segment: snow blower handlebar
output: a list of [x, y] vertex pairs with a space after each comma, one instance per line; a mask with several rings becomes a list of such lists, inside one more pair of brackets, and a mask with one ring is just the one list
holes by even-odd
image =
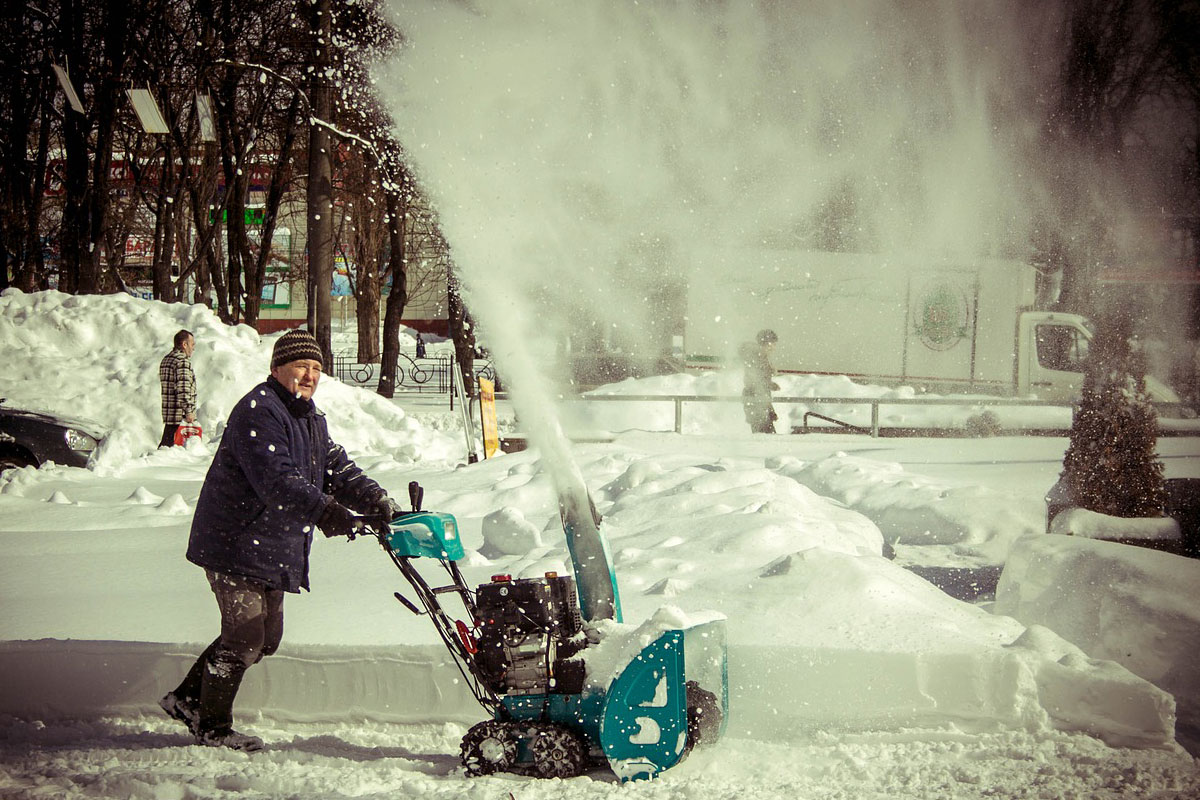
[[[414, 614], [427, 616], [452, 656], [468, 687], [479, 703], [494, 714], [500, 707], [500, 700], [475, 671], [473, 655], [476, 645], [472, 630], [478, 627], [477, 611], [474, 598], [456, 563], [466, 555], [452, 514], [421, 510], [424, 489], [414, 480], [408, 485], [412, 511], [399, 513], [389, 520], [378, 517], [360, 517], [364, 524], [362, 532], [375, 537], [411, 587], [416, 603], [399, 592], [393, 592], [396, 599]], [[412, 562], [417, 558], [429, 558], [440, 563], [449, 579], [445, 585], [431, 586]], [[441, 595], [455, 595], [461, 602], [471, 624], [452, 619], [442, 604]]]
[[[390, 520], [383, 515], [356, 515], [355, 520], [362, 523], [362, 528], [348, 534], [348, 539], [353, 542], [358, 535], [372, 535], [380, 539], [386, 548], [388, 544], [386, 538], [391, 531], [391, 523], [408, 515], [402, 514]], [[424, 490], [416, 480], [409, 482], [408, 488], [411, 510], [410, 514], [417, 514], [421, 512]], [[426, 552], [421, 555], [431, 555]]]

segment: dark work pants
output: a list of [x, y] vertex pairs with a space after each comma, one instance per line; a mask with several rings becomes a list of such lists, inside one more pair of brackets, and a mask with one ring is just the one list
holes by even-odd
[[283, 628], [283, 591], [268, 588], [255, 580], [205, 570], [220, 611], [221, 619], [221, 633], [199, 657], [183, 681], [174, 691], [175, 696], [190, 706], [199, 706], [202, 727], [213, 729], [227, 728], [231, 723], [232, 705], [243, 674], [249, 666], [276, 652], [281, 641]]
[[163, 433], [158, 447], [169, 447], [174, 446], [174, 438], [179, 426], [178, 424], [164, 424]]
[[752, 397], [748, 397], [743, 400], [745, 418], [753, 433], [775, 433], [774, 423], [778, 416], [769, 400], [762, 400]]
[[206, 570], [207, 578], [216, 598], [221, 616], [221, 632], [213, 659], [217, 663], [241, 663], [244, 669], [277, 651], [283, 631], [283, 591], [269, 588], [252, 579]]

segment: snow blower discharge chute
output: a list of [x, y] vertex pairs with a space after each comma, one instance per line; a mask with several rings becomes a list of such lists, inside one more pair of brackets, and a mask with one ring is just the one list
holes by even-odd
[[[371, 530], [416, 593], [415, 604], [398, 591], [394, 596], [413, 612], [430, 618], [479, 703], [492, 717], [471, 727], [461, 742], [461, 757], [468, 775], [510, 772], [540, 777], [573, 777], [606, 763], [622, 781], [650, 778], [680, 762], [695, 745], [713, 743], [724, 730], [728, 698], [724, 620], [716, 619], [692, 626], [650, 628], [653, 638], [646, 644], [645, 625], [632, 636], [621, 626], [591, 623], [622, 622], [617, 585], [597, 514], [585, 487], [560, 494], [560, 512], [575, 575], [516, 579], [501, 574], [472, 590], [464, 581], [457, 562], [465, 555], [453, 515], [421, 510], [423, 490], [415, 481], [409, 485], [412, 511], [398, 515], [384, 531]], [[449, 584], [432, 587], [412, 563], [421, 557], [438, 561], [449, 577]], [[465, 611], [466, 620], [453, 619], [441, 601], [452, 594]]]

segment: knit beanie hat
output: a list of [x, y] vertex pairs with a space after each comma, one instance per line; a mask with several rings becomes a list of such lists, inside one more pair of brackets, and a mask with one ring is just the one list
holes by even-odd
[[271, 369], [301, 359], [311, 359], [319, 363], [323, 362], [323, 356], [320, 348], [314, 336], [306, 331], [296, 330], [290, 330], [276, 341], [272, 354]]

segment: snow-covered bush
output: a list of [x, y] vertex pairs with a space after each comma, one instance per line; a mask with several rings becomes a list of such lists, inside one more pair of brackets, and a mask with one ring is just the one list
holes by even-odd
[[1106, 315], [1088, 353], [1081, 400], [1072, 424], [1069, 447], [1064, 457], [1062, 480], [1074, 504], [1085, 509], [1117, 517], [1146, 517], [1161, 515], [1165, 495], [1163, 466], [1156, 452], [1157, 418], [1145, 387], [1145, 364], [1133, 341], [1131, 317], [1119, 309]]

